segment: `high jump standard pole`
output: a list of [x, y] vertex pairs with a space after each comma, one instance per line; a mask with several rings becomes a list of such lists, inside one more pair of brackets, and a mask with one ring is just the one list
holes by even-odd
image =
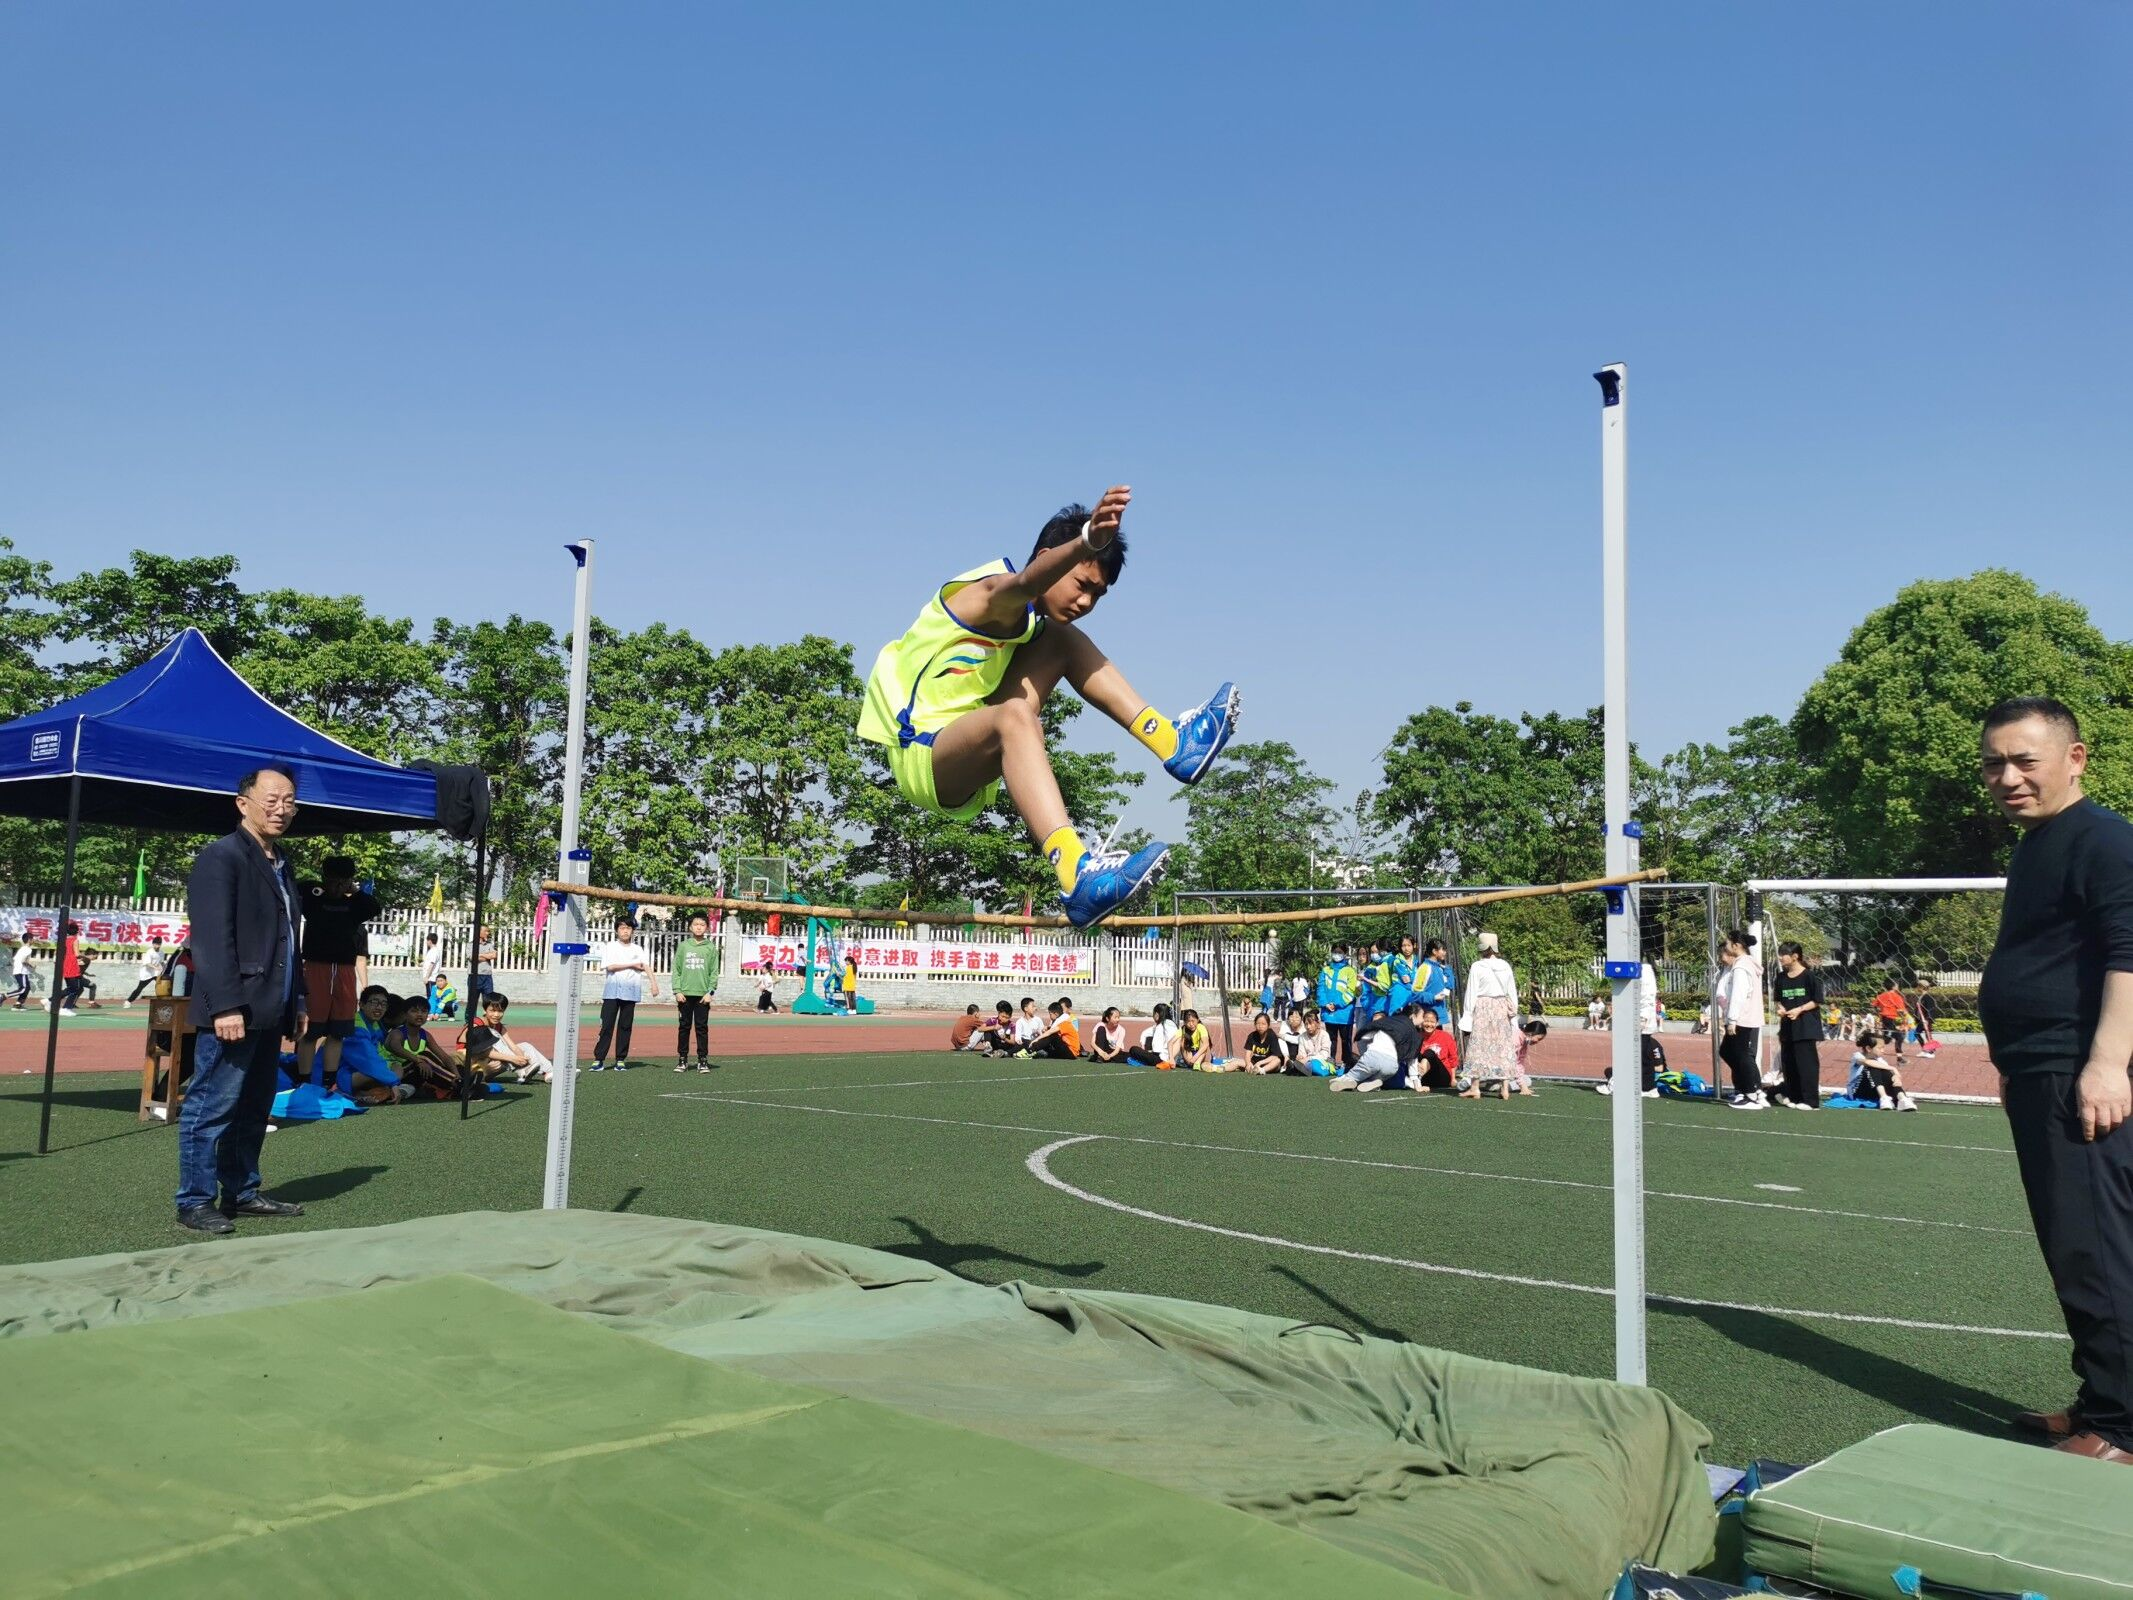
[[[552, 1056], [554, 1079], [551, 1090], [543, 1195], [543, 1209], [563, 1209], [568, 1207], [577, 1070], [582, 962], [589, 952], [587, 902], [583, 895], [564, 896], [548, 926], [557, 932], [553, 947], [558, 959], [557, 1004]], [[580, 886], [588, 882], [590, 852], [579, 847], [580, 807], [588, 678], [590, 602], [594, 541], [587, 539], [566, 545], [577, 565], [569, 680], [558, 880]]]
[[[1641, 1078], [1639, 890], [1633, 885], [1607, 893], [1605, 973], [1612, 987], [1612, 1117], [1617, 1381], [1642, 1385], [1647, 1381], [1645, 1218]], [[1630, 812], [1630, 750], [1627, 720], [1626, 365], [1614, 362], [1594, 374], [1602, 389], [1605, 872], [1620, 877], [1637, 870], [1640, 830]]]

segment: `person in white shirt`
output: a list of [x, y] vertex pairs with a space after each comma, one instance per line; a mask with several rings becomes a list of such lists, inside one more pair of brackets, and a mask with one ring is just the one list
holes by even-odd
[[433, 932], [427, 935], [421, 969], [421, 975], [426, 997], [430, 1003], [433, 1014], [437, 1011], [437, 986], [442, 967], [442, 953], [438, 935]]
[[1336, 1044], [1318, 1009], [1314, 1006], [1304, 1009], [1298, 1035], [1296, 1069], [1300, 1074], [1318, 1077], [1331, 1077], [1335, 1075], [1334, 1057]]
[[[1640, 1039], [1640, 1074], [1644, 1098], [1660, 1098], [1655, 1074], [1665, 1068], [1665, 1055], [1657, 1037], [1661, 1021], [1655, 972], [1648, 961], [1640, 964], [1638, 988], [1638, 1012]], [[1604, 1095], [1612, 1095], [1612, 1065], [1605, 1069], [1605, 1081], [1595, 1085], [1596, 1091]]]
[[1594, 996], [1587, 1002], [1585, 1026], [1587, 1031], [1599, 1031], [1604, 1011], [1603, 1003], [1598, 996]]
[[136, 967], [137, 983], [123, 1003], [129, 1009], [144, 991], [151, 990], [163, 976], [167, 959], [160, 940], [156, 938], [149, 948], [143, 950]]
[[1289, 991], [1292, 1007], [1301, 1008], [1309, 1003], [1311, 996], [1311, 988], [1309, 979], [1300, 973], [1293, 976], [1289, 982]]
[[1020, 1012], [1015, 1021], [1013, 1031], [1015, 1047], [1019, 1051], [1028, 1049], [1045, 1031], [1045, 1019], [1038, 1011], [1034, 999], [1026, 997], [1021, 1002]]
[[636, 1004], [647, 995], [656, 1000], [659, 992], [645, 949], [635, 942], [636, 924], [626, 916], [615, 922], [615, 938], [603, 946], [598, 956], [605, 976], [599, 1030], [591, 1071], [605, 1071], [611, 1043], [615, 1051], [615, 1071], [627, 1067]]
[[1506, 1101], [1518, 1072], [1518, 993], [1514, 971], [1500, 953], [1498, 935], [1483, 931], [1478, 938], [1480, 957], [1468, 973], [1460, 1028], [1469, 1037], [1461, 1053], [1460, 1096], [1479, 1099], [1491, 1084]]
[[1761, 1081], [1760, 1034], [1765, 1022], [1763, 968], [1754, 953], [1757, 935], [1739, 928], [1727, 931], [1720, 958], [1725, 968], [1719, 984], [1722, 998], [1720, 1056], [1729, 1068], [1735, 1092], [1726, 1102], [1735, 1109], [1754, 1110], [1767, 1108], [1769, 1103]]
[[12, 1000], [14, 1009], [22, 1010], [32, 990], [34, 970], [33, 950], [27, 935], [18, 936], [11, 966]]
[[1149, 1027], [1143, 1031], [1139, 1042], [1127, 1053], [1128, 1059], [1142, 1066], [1158, 1066], [1170, 1059], [1175, 1050], [1178, 1030], [1172, 1019], [1172, 1008], [1166, 1003], [1158, 1003], [1153, 1010], [1153, 1019]]

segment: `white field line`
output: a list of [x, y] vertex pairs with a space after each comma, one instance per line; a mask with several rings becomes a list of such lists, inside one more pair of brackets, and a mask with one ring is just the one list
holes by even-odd
[[[1121, 1134], [1079, 1132], [1054, 1128], [781, 1103], [677, 1092], [662, 1097], [881, 1120], [895, 1120], [942, 1126], [1065, 1136], [1071, 1141], [1096, 1139], [1166, 1148], [1362, 1167], [1380, 1170], [1611, 1193], [1612, 1184], [1501, 1173], [1334, 1155], [1253, 1148]], [[1646, 1189], [1647, 1198], [1702, 1204], [1714, 1204], [1882, 1223], [1935, 1227], [1960, 1231], [2028, 1237], [2028, 1231], [1943, 1220], [1879, 1214], [1702, 1194]]]
[[[1084, 1135], [1060, 1139], [1031, 1153], [1024, 1165], [1040, 1182], [1071, 1197], [1146, 1220], [1258, 1244], [1441, 1275], [1612, 1298], [1612, 1287], [1486, 1271], [1297, 1241], [1212, 1224], [1133, 1206], [1072, 1185], [1050, 1171], [1049, 1158], [1066, 1147], [1110, 1136]], [[1654, 1293], [1645, 1296], [1648, 1304], [1691, 1308], [1732, 1310], [1799, 1319], [2037, 1340], [2064, 1340], [2062, 1333], [1762, 1305]]]
[[[1854, 1135], [1824, 1134], [1776, 1127], [1650, 1119], [1644, 1121], [1645, 1130], [1714, 1132], [1741, 1135], [1863, 1143], [1894, 1148], [1909, 1148], [2013, 1156], [2012, 1147], [1990, 1147]], [[1397, 1092], [1376, 1097], [1376, 1106], [1431, 1102], [1456, 1096], [1434, 1094], [1425, 1096]], [[1578, 1121], [1605, 1127], [1605, 1119], [1555, 1112], [1521, 1109], [1517, 1116]], [[1756, 1118], [1787, 1115], [1781, 1109], [1766, 1112], [1728, 1112], [1735, 1118]]]
[[910, 1080], [879, 1082], [847, 1082], [836, 1084], [721, 1089], [727, 1094], [780, 1094], [840, 1090], [946, 1086], [964, 1087], [995, 1084], [1069, 1080], [1098, 1081], [1150, 1077], [1150, 1072], [1077, 1072], [972, 1078], [966, 1077], [949, 1080]]

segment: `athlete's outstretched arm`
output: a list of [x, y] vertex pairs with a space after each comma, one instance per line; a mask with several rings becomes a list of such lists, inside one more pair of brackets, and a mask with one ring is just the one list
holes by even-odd
[[1018, 572], [981, 579], [962, 589], [956, 599], [957, 615], [969, 618], [977, 627], [998, 630], [1020, 622], [1028, 605], [1066, 574], [1108, 546], [1117, 535], [1132, 494], [1129, 486], [1117, 485], [1107, 489], [1091, 514], [1083, 538], [1041, 552]]

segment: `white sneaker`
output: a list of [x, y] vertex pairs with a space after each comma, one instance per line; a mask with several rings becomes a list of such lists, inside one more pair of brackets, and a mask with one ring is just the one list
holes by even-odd
[[1601, 1081], [1595, 1085], [1595, 1092], [1603, 1096], [1612, 1096], [1612, 1083], [1607, 1081]]
[[1738, 1096], [1727, 1102], [1730, 1108], [1737, 1110], [1752, 1111], [1766, 1109], [1766, 1104], [1759, 1094], [1749, 1096]]
[[1342, 1092], [1356, 1089], [1357, 1085], [1355, 1079], [1345, 1072], [1334, 1077], [1329, 1083], [1329, 1087], [1332, 1092]]
[[1383, 1079], [1372, 1078], [1355, 1084], [1356, 1092], [1363, 1093], [1378, 1091], [1383, 1085]]
[[1641, 1098], [1649, 1100], [1656, 1100], [1661, 1098], [1661, 1093], [1657, 1088], [1641, 1091]]
[[63, 1018], [71, 1018], [77, 1016], [77, 1012], [73, 1008], [62, 1007], [58, 1014]]
[[1901, 1112], [1916, 1112], [1919, 1108], [1914, 1099], [1906, 1092], [1898, 1095], [1896, 1103], [1896, 1109]]

